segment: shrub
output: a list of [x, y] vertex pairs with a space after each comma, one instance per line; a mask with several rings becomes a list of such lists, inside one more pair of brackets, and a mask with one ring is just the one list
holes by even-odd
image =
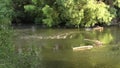
[[[114, 17], [115, 19], [116, 13], [116, 9], [113, 8], [101, 1], [91, 0], [54, 0], [50, 1], [44, 0], [45, 1], [41, 0], [32, 0], [32, 3], [29, 5], [25, 5], [24, 7], [27, 12], [28, 9], [28, 12], [32, 12], [32, 15], [33, 13], [35, 19], [34, 20], [35, 22], [45, 24], [49, 27], [50, 27], [62, 24], [66, 26], [72, 26], [80, 28], [79, 27], [79, 26], [90, 27], [95, 25], [96, 24], [110, 24], [111, 21]], [[35, 8], [36, 8], [34, 12], [33, 9]], [[118, 1], [117, 2], [118, 4]]]

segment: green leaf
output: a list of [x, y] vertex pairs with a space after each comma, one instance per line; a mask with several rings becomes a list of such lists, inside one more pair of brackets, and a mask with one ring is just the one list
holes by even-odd
[[36, 8], [36, 6], [32, 5], [25, 5], [24, 8], [26, 11], [34, 11]]
[[43, 24], [45, 24], [49, 27], [52, 27], [53, 20], [50, 18], [48, 18], [46, 19], [41, 20], [45, 23]]
[[53, 8], [52, 8], [48, 5], [44, 5], [46, 6], [42, 8], [43, 14], [44, 14], [48, 17], [50, 17], [53, 13]]
[[37, 4], [37, 0], [33, 0], [31, 1], [35, 4]]

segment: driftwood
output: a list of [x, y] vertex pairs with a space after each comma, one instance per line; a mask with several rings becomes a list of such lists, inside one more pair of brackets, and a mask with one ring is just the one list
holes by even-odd
[[93, 42], [93, 45], [100, 46], [102, 46], [104, 43], [98, 40], [94, 40], [88, 39], [84, 39], [84, 40]]
[[87, 46], [85, 46], [73, 47], [73, 51], [79, 51], [92, 49], [94, 47], [91, 45]]
[[33, 38], [38, 39], [63, 39], [70, 38], [70, 40], [73, 36], [71, 35], [75, 32], [68, 32], [70, 33], [65, 33], [52, 36], [39, 36], [35, 35], [34, 37], [34, 35], [30, 36], [24, 36], [20, 38], [22, 39], [29, 39]]
[[99, 26], [95, 27], [92, 29], [95, 31], [101, 31], [99, 32], [103, 31], [104, 28]]
[[84, 46], [74, 47], [73, 46], [73, 51], [78, 51], [89, 50], [93, 48], [93, 46], [102, 46], [103, 44], [104, 43], [98, 40], [85, 39], [84, 40], [93, 42], [93, 45]]
[[97, 26], [98, 27], [90, 28], [85, 28], [86, 31], [100, 31], [101, 32], [105, 29], [103, 27]]

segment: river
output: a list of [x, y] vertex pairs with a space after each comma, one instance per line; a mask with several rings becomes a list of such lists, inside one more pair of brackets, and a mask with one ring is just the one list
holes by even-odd
[[[28, 47], [30, 47], [30, 46], [37, 49], [36, 53], [37, 55], [40, 59], [40, 61], [35, 63], [40, 67], [34, 67], [37, 68], [120, 68], [120, 35], [120, 27], [107, 27], [102, 31], [95, 31], [91, 29], [88, 29], [90, 30], [84, 28], [78, 29], [47, 29], [35, 27], [30, 27], [32, 28], [16, 28], [14, 29], [15, 33], [14, 34], [14, 43], [16, 47], [16, 51], [18, 51], [18, 53], [29, 51]], [[92, 49], [88, 49], [75, 51], [73, 49], [74, 47], [87, 46], [89, 45], [94, 47]], [[88, 41], [90, 40], [97, 40], [102, 42], [105, 44], [100, 45], [100, 46], [91, 41]], [[35, 57], [31, 57], [32, 60]], [[84, 40], [86, 39], [90, 39], [88, 40]], [[29, 59], [28, 62], [30, 61]], [[41, 64], [38, 64], [39, 63]]]

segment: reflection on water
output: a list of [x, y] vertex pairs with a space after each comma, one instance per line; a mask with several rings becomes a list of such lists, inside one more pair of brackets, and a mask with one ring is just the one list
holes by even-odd
[[[41, 53], [39, 57], [41, 57], [41, 61], [40, 62], [42, 66], [41, 68], [120, 68], [120, 45], [119, 40], [120, 42], [120, 38], [119, 33], [120, 35], [119, 27], [108, 27], [110, 28], [105, 28], [102, 32], [96, 31], [91, 31], [93, 30], [87, 31], [84, 30], [86, 29], [79, 29], [81, 30], [75, 29], [35, 29], [34, 27], [34, 30], [28, 29], [15, 29], [16, 33], [15, 34], [15, 42], [14, 42], [17, 48], [17, 49], [22, 51], [23, 49], [27, 49], [27, 46], [29, 46], [33, 45], [40, 49], [41, 50], [37, 50]], [[88, 50], [77, 51], [73, 51], [72, 48], [74, 47], [87, 46], [89, 45], [93, 46], [93, 48]], [[101, 47], [92, 40], [97, 40], [103, 43], [104, 43]], [[91, 40], [93, 41], [84, 40], [87, 39]], [[39, 37], [41, 38], [38, 38]], [[55, 38], [52, 38], [53, 37]]]

